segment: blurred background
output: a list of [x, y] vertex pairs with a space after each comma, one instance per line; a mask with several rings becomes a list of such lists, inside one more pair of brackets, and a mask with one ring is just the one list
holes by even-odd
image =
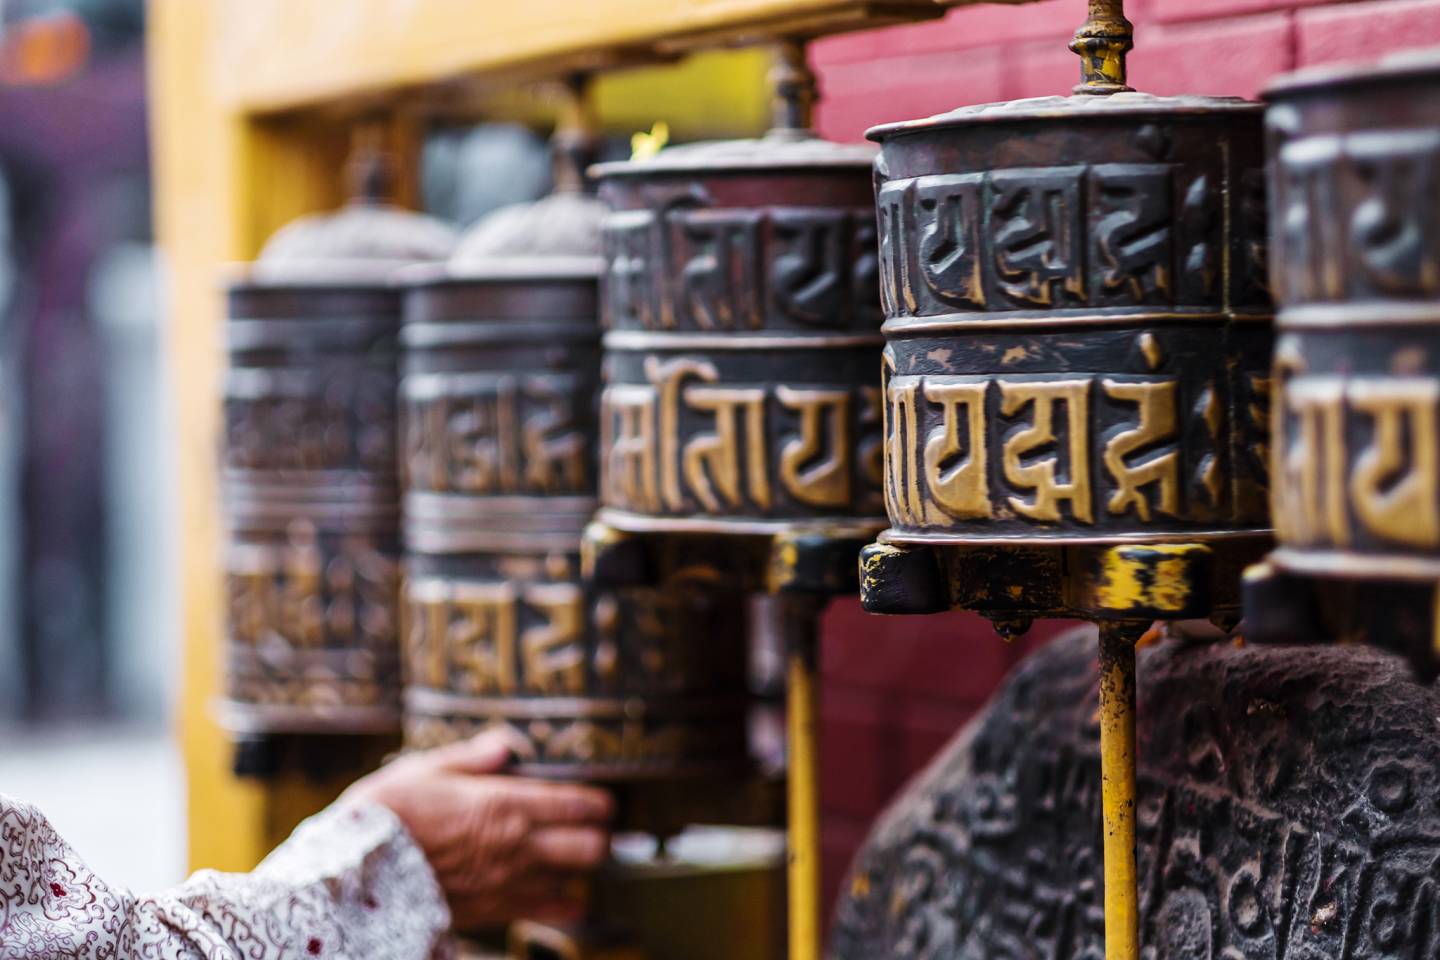
[[[102, 876], [143, 889], [172, 883], [211, 854], [186, 850], [186, 777], [175, 746], [182, 657], [182, 583], [210, 591], [220, 576], [203, 554], [181, 566], [181, 541], [214, 504], [182, 505], [178, 476], [215, 451], [183, 450], [187, 437], [209, 437], [219, 399], [204, 388], [178, 389], [176, 379], [214, 386], [210, 370], [191, 376], [220, 341], [192, 317], [193, 337], [175, 336], [184, 323], [166, 304], [165, 262], [154, 249], [147, 125], [144, 0], [0, 0], [0, 791], [38, 803]], [[970, 617], [872, 619], [843, 601], [827, 614], [823, 647], [822, 758], [825, 870], [832, 891], [876, 811], [987, 698], [1000, 676], [1054, 627], [1007, 647]], [[818, 126], [831, 138], [856, 140], [868, 125], [972, 103], [1067, 92], [1077, 69], [1064, 43], [1084, 17], [1085, 0], [1048, 0], [1020, 7], [962, 6], [935, 23], [837, 36], [810, 48], [823, 90]], [[1126, 9], [1137, 27], [1131, 79], [1149, 92], [1255, 95], [1277, 72], [1335, 60], [1374, 58], [1389, 50], [1440, 43], [1440, 0], [1131, 0]], [[764, 63], [730, 51], [613, 77], [598, 105], [623, 153], [628, 133], [667, 119], [678, 140], [755, 133], [765, 123]], [[543, 135], [517, 123], [432, 126], [425, 135], [419, 179], [423, 207], [465, 225], [502, 203], [538, 198], [550, 187]], [[229, 170], [185, 180], [205, 187], [194, 196], [178, 190], [171, 233], [193, 243], [185, 231], [229, 201], [205, 185], [225, 182]], [[177, 117], [187, 161], [214, 155], [198, 148], [221, 127], [211, 118]], [[321, 24], [347, 0], [292, 5], [306, 25]], [[187, 626], [190, 651], [215, 639], [218, 623], [197, 621]], [[203, 59], [206, 37], [168, 37]], [[175, 14], [216, 0], [155, 3]], [[201, 345], [181, 358], [165, 355], [177, 341]], [[182, 422], [196, 409], [210, 411], [187, 435]], [[217, 597], [201, 597], [194, 609], [214, 614]], [[211, 292], [219, 276], [186, 277]], [[210, 545], [204, 529], [189, 542]]]
[[[176, 404], [215, 402], [210, 397], [176, 397], [167, 381], [165, 310], [152, 233], [145, 94], [145, 0], [0, 0], [0, 790], [38, 804], [102, 876], [143, 889], [174, 883], [186, 874], [184, 779], [171, 723], [181, 664], [174, 427]], [[424, 205], [456, 223], [468, 223], [501, 204], [537, 198], [550, 189], [545, 140], [520, 124], [438, 128], [423, 149]]]

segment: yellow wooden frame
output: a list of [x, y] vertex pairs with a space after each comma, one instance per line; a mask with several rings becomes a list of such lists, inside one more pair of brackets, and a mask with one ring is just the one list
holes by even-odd
[[[765, 125], [767, 56], [758, 50], [703, 54], [676, 64], [680, 52], [788, 33], [820, 33], [941, 13], [930, 0], [527, 0], [150, 0], [148, 33], [156, 228], [165, 267], [170, 377], [178, 405], [176, 433], [182, 539], [184, 662], [178, 730], [187, 771], [190, 861], [193, 867], [248, 870], [303, 817], [327, 804], [345, 784], [238, 780], [230, 771], [231, 747], [211, 715], [219, 685], [223, 606], [216, 459], [223, 350], [221, 281], [226, 263], [251, 259], [274, 229], [296, 216], [341, 202], [341, 164], [355, 112], [382, 109], [393, 125], [392, 142], [415, 145], [422, 120], [440, 113], [526, 117], [538, 101], [514, 94], [518, 83], [566, 70], [607, 68], [593, 92], [598, 118], [612, 129], [634, 130], [664, 118], [680, 136], [754, 134]], [[647, 63], [666, 66], [620, 72], [617, 68]]]

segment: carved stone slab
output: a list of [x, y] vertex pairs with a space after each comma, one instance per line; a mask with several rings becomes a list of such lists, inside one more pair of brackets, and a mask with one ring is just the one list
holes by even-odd
[[[1440, 743], [1440, 692], [1415, 683], [1402, 660], [1365, 647], [1183, 647], [1169, 643], [1140, 652], [1138, 689], [1139, 861], [1142, 955], [1147, 960], [1297, 960], [1435, 957], [1440, 954]], [[856, 860], [837, 914], [831, 953], [839, 960], [886, 958], [1086, 958], [1103, 958], [1096, 650], [1094, 631], [1087, 627], [1066, 635], [1025, 661], [982, 715], [970, 724], [885, 814]]]

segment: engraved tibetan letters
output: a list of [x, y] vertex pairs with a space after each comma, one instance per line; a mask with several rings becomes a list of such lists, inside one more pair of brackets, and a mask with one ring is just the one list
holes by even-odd
[[[725, 161], [601, 166], [601, 195], [613, 209], [604, 226], [603, 316], [606, 327], [606, 381], [601, 404], [601, 494], [606, 522], [619, 529], [744, 524], [750, 529], [814, 520], [871, 520], [880, 512], [881, 397], [875, 372], [880, 346], [875, 219], [867, 154], [817, 141], [774, 144], [757, 141], [755, 165], [725, 170]], [[792, 150], [809, 157], [835, 148], [843, 161], [796, 167], [785, 159]]]
[[[1062, 112], [1030, 124], [1026, 151], [1014, 150], [1015, 127], [998, 121], [879, 128], [884, 148], [877, 175], [880, 284], [885, 313], [884, 404], [885, 497], [892, 541], [1144, 537], [1265, 529], [1270, 328], [1263, 286], [1263, 198], [1257, 109], [1226, 102], [1227, 112], [1172, 110], [1153, 98], [1153, 117], [1135, 118], [1096, 102], [1085, 125], [1066, 123]], [[978, 172], [935, 172], [942, 140], [946, 166]], [[996, 157], [1027, 161], [996, 165]]]

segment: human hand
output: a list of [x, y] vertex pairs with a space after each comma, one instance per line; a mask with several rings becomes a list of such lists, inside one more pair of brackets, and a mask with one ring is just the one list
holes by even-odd
[[379, 803], [394, 811], [426, 856], [449, 903], [455, 927], [462, 930], [503, 924], [519, 917], [560, 921], [578, 919], [584, 908], [587, 875], [604, 860], [610, 847], [607, 825], [614, 809], [610, 795], [596, 788], [498, 775], [511, 759], [511, 738], [503, 731], [490, 731], [452, 745], [404, 756], [356, 782], [346, 791], [345, 799]]

